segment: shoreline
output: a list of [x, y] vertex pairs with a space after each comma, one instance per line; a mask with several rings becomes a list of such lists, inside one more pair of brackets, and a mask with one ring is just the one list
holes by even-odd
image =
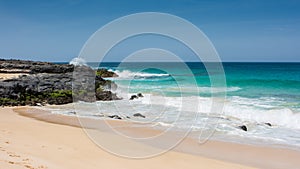
[[[102, 120], [107, 121], [111, 122], [109, 123], [125, 124], [127, 123], [141, 125], [138, 127], [144, 127], [144, 128], [155, 125], [151, 122], [147, 123], [147, 122], [128, 121], [128, 119], [121, 119], [121, 120], [103, 116], [103, 117], [98, 118], [88, 117], [80, 117], [75, 114], [69, 114], [71, 115], [56, 113], [51, 113], [51, 111], [46, 109], [40, 109], [43, 107], [37, 106], [39, 107], [31, 106], [28, 108], [32, 110], [37, 109], [38, 111], [39, 112], [35, 113], [31, 111], [30, 113], [26, 113], [22, 111], [17, 112], [21, 115], [28, 117], [34, 118], [34, 119], [48, 122], [52, 123], [72, 126], [82, 128], [82, 126], [78, 120], [78, 118], [83, 119], [94, 121]], [[224, 140], [223, 141], [221, 137], [217, 138], [212, 138], [214, 137], [208, 139], [212, 140], [210, 141], [229, 142], [227, 143], [246, 145], [258, 147], [264, 147], [282, 149], [286, 149], [300, 152], [300, 147], [294, 145], [275, 143], [268, 144], [267, 141], [264, 141], [260, 143], [259, 144], [258, 140], [253, 139], [250, 141], [239, 143], [239, 141], [245, 141], [240, 138], [238, 140], [230, 138], [228, 140], [228, 138]], [[190, 131], [189, 133], [189, 137], [191, 137], [196, 140], [197, 139], [199, 135], [199, 131]], [[152, 130], [160, 131], [166, 128], [162, 126], [163, 127], [153, 128]], [[53, 108], [57, 106], [62, 106], [60, 105], [47, 105]], [[175, 130], [176, 134], [177, 132], [181, 132], [183, 131], [177, 130]], [[51, 118], [47, 117], [51, 115]], [[91, 129], [94, 126], [90, 126]], [[68, 105], [72, 106], [73, 105], [67, 104]], [[19, 109], [18, 107], [16, 110]]]
[[[185, 168], [192, 169], [207, 168], [230, 169], [234, 168], [241, 169], [251, 169], [252, 167], [242, 165], [209, 158], [171, 151], [153, 158], [142, 159], [138, 160], [118, 157], [107, 152], [95, 145], [86, 135], [81, 128], [45, 122], [19, 115], [10, 107], [0, 108], [0, 126], [1, 130], [0, 145], [0, 168], [12, 169], [25, 168], [29, 168], [48, 169], [52, 168], [59, 169], [72, 168], [76, 169], [87, 168], [91, 169], [96, 168], [119, 168], [128, 169], [151, 168], [165, 168], [180, 169]], [[103, 133], [109, 140], [108, 144], [113, 144], [112, 142], [114, 137], [108, 133]], [[119, 148], [125, 148], [131, 143], [125, 143], [121, 145], [113, 145]], [[148, 147], [144, 145], [140, 146], [144, 148]]]
[[[261, 168], [297, 168], [300, 164], [298, 160], [300, 157], [300, 152], [298, 151], [285, 148], [281, 148], [267, 147], [227, 142], [212, 140], [210, 140], [201, 145], [194, 139], [188, 137], [181, 142], [178, 146], [171, 150], [171, 151], [202, 157], [214, 159], [241, 165], [250, 166]], [[81, 126], [77, 118], [78, 117], [55, 114], [51, 114], [46, 111], [30, 107], [18, 107], [13, 110], [23, 116], [54, 124], [64, 125], [69, 126], [73, 126], [79, 128]], [[88, 124], [91, 124], [91, 128], [100, 121], [107, 122], [111, 125], [118, 127], [119, 130], [128, 134], [132, 134], [135, 136], [144, 137], [148, 135], [157, 135], [159, 131], [152, 129], [144, 127], [132, 128], [132, 122], [115, 120], [97, 120], [85, 119], [89, 120]], [[174, 138], [174, 134], [170, 134], [170, 139]]]

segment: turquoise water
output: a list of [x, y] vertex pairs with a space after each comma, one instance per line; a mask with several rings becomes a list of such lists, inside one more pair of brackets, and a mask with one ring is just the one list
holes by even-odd
[[[101, 101], [94, 103], [75, 103], [76, 111], [80, 115], [93, 118], [101, 116], [117, 114], [122, 117], [132, 116], [130, 120], [149, 123], [156, 127], [171, 128], [177, 130], [182, 130], [203, 131], [207, 133], [214, 132], [211, 138], [239, 142], [270, 145], [285, 145], [300, 148], [300, 63], [223, 63], [224, 72], [217, 67], [211, 67], [217, 63], [211, 63], [205, 66], [201, 63], [102, 63], [99, 65], [95, 63], [88, 63], [93, 68], [103, 67], [117, 73], [119, 77], [109, 79], [114, 81], [119, 86], [114, 92], [124, 99], [108, 102]], [[65, 107], [64, 109], [52, 110], [60, 113], [67, 114], [75, 111]], [[129, 100], [130, 96], [138, 93], [143, 93], [144, 97], [133, 100]], [[146, 118], [134, 118], [133, 113], [140, 113], [146, 116]], [[238, 126], [245, 125], [249, 128], [247, 132], [242, 131]], [[223, 108], [216, 111], [216, 105]]]
[[[130, 95], [140, 92], [147, 96], [148, 101], [137, 101], [133, 104], [135, 108], [126, 107], [126, 103], [120, 103], [120, 107], [130, 110], [124, 114], [130, 114], [130, 111], [142, 112], [148, 116], [153, 118], [155, 122], [163, 122], [166, 124], [173, 124], [179, 128], [190, 127], [193, 120], [193, 113], [197, 111], [198, 118], [192, 128], [196, 130], [213, 130], [217, 131], [214, 137], [224, 140], [228, 139], [235, 141], [242, 137], [243, 143], [247, 137], [247, 141], [252, 140], [257, 143], [268, 143], [292, 145], [300, 148], [300, 63], [222, 63], [223, 68], [214, 67], [214, 63], [208, 63], [204, 65], [201, 63], [101, 63], [100, 67], [105, 67], [117, 73], [120, 77], [112, 79], [120, 86], [117, 93], [127, 100]], [[212, 100], [226, 95], [222, 112], [215, 113], [212, 109]], [[248, 129], [247, 133], [241, 132], [238, 128], [239, 125], [246, 125]], [[184, 98], [186, 107], [182, 109], [177, 109], [182, 105], [179, 98]], [[193, 109], [195, 100], [199, 100], [200, 105], [197, 110]], [[184, 113], [180, 120], [176, 119], [176, 114]], [[269, 122], [272, 126], [264, 125]], [[149, 107], [147, 105], [156, 105]]]
[[[223, 63], [224, 71], [226, 79], [225, 87], [227, 87], [226, 93], [228, 97], [236, 96], [246, 98], [275, 98], [283, 102], [275, 104], [278, 106], [285, 106], [292, 109], [299, 110], [300, 106], [300, 63]], [[203, 64], [190, 62], [185, 64], [188, 66], [189, 70], [181, 70], [181, 65], [174, 63], [156, 63], [160, 64], [159, 68], [166, 68], [167, 70], [160, 70], [156, 68], [150, 68], [154, 64], [144, 63], [123, 63], [119, 67], [120, 63], [101, 63], [100, 67], [105, 67], [117, 72], [122, 78], [116, 80], [118, 84], [129, 86], [132, 93], [140, 92], [145, 93], [150, 93], [156, 90], [160, 90], [166, 96], [181, 96], [182, 94], [187, 95], [197, 95], [205, 97], [210, 97], [212, 93], [223, 92], [222, 88], [211, 88], [210, 78]], [[195, 79], [200, 92], [196, 92], [193, 90], [189, 90], [189, 87], [195, 87]], [[210, 74], [211, 79], [219, 75], [217, 74]], [[180, 83], [180, 87], [178, 87], [178, 83]]]

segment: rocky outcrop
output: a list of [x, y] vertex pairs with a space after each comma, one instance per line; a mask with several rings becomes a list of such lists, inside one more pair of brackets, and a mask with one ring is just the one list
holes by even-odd
[[19, 105], [36, 105], [36, 103], [41, 103], [46, 104], [44, 103], [55, 104], [63, 104], [72, 102], [72, 79], [69, 77], [72, 77], [72, 73], [68, 73], [64, 74], [40, 74], [24, 75], [14, 79], [9, 79], [0, 81], [0, 105], [10, 105], [14, 106]]
[[18, 78], [8, 79], [0, 81], [0, 105], [10, 105], [14, 106], [19, 105], [36, 105], [37, 103], [48, 104], [63, 104], [70, 103], [74, 101], [88, 101], [90, 102], [98, 100], [112, 100], [119, 99], [116, 94], [110, 91], [117, 88], [116, 84], [109, 80], [104, 80], [100, 75], [95, 75], [95, 71], [86, 66], [78, 66], [74, 67], [73, 65], [65, 64], [58, 64], [43, 62], [24, 61], [16, 60], [0, 60], [0, 70], [3, 73], [26, 73], [26, 75], [19, 76]]
[[21, 60], [0, 60], [0, 73], [28, 73], [32, 74], [39, 73], [64, 73], [71, 72], [74, 70], [74, 66], [69, 64], [58, 64], [46, 62], [25, 61]]

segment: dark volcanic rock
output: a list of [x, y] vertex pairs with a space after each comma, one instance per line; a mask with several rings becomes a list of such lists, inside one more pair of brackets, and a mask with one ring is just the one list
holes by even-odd
[[64, 73], [71, 72], [74, 70], [74, 66], [69, 64], [58, 64], [46, 62], [23, 61], [21, 61], [23, 60], [0, 60], [0, 72], [3, 73], [33, 73], [31, 74], [38, 73]]
[[138, 93], [137, 96], [140, 97], [145, 97], [141, 94], [143, 93]]
[[99, 100], [107, 101], [110, 100], [116, 100], [121, 99], [117, 97], [115, 93], [114, 93], [109, 90], [115, 90], [117, 87], [115, 83], [109, 80], [105, 80], [101, 77], [97, 75], [95, 75], [95, 71], [88, 67], [84, 66], [78, 66], [80, 67], [75, 67], [73, 74], [73, 82], [74, 100], [79, 101], [90, 101], [88, 102]]
[[264, 124], [271, 127], [273, 125], [270, 123], [266, 123]]
[[130, 100], [137, 99], [138, 99], [138, 96], [134, 95], [133, 94], [130, 98]]
[[99, 88], [97, 87], [102, 86], [103, 89], [106, 90], [111, 90], [115, 91], [117, 89], [117, 85], [113, 82], [112, 81], [103, 79], [101, 76], [97, 75], [96, 74], [95, 80], [96, 84], [95, 82], [95, 88]]
[[110, 92], [112, 91], [107, 91], [97, 92], [96, 90], [96, 96], [97, 100], [107, 101], [112, 100], [118, 100], [121, 99], [117, 97], [115, 93]]
[[146, 118], [146, 116], [145, 116], [140, 113], [136, 113], [132, 115], [135, 117], [139, 117]]
[[20, 105], [35, 105], [38, 103], [47, 104], [63, 104], [70, 103], [74, 101], [86, 101], [90, 102], [98, 100], [112, 100], [119, 99], [116, 94], [107, 90], [116, 89], [116, 84], [109, 80], [105, 80], [101, 77], [95, 75], [95, 71], [86, 66], [78, 66], [74, 67], [73, 65], [65, 64], [58, 64], [43, 62], [38, 62], [14, 60], [0, 60], [0, 72], [11, 73], [27, 73], [27, 75], [23, 75], [13, 79], [0, 80], [0, 105], [9, 105], [13, 106]]
[[245, 131], [247, 131], [248, 130], [246, 126], [244, 125], [240, 126], [239, 127], [239, 128]]
[[122, 119], [120, 116], [116, 115], [112, 115], [107, 117], [120, 120]]
[[139, 93], [136, 95], [131, 95], [130, 99], [129, 100], [139, 99], [137, 98], [141, 97], [145, 97], [141, 94], [143, 93]]

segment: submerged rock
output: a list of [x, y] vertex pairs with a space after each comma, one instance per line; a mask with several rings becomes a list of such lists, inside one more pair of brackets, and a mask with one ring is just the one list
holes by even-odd
[[139, 99], [137, 98], [141, 97], [145, 97], [141, 94], [143, 93], [137, 93], [137, 95], [131, 95], [130, 99], [129, 100]]
[[266, 123], [264, 124], [271, 127], [273, 125], [270, 123]]
[[247, 131], [247, 129], [248, 131], [247, 126], [243, 125], [242, 126], [238, 126], [239, 128], [245, 131]]
[[145, 97], [141, 94], [143, 93], [138, 93], [137, 96], [140, 97]]
[[132, 115], [135, 117], [139, 117], [146, 118], [146, 116], [145, 116], [140, 113], [136, 113]]
[[138, 98], [138, 96], [134, 95], [132, 95], [129, 100], [139, 99]]
[[120, 120], [122, 119], [120, 116], [116, 115], [111, 115], [107, 117]]

